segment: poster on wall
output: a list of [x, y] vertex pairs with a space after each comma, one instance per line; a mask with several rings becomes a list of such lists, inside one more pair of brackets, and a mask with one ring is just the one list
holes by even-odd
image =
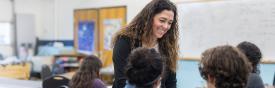
[[11, 43], [11, 36], [12, 38], [11, 33], [11, 24], [7, 22], [3, 23], [0, 23], [0, 32], [1, 30], [0, 35], [0, 45], [10, 45]]
[[92, 54], [92, 53], [94, 49], [94, 34], [95, 22], [93, 21], [79, 21], [78, 26], [79, 24], [78, 29], [78, 50], [83, 53], [88, 54]]
[[111, 41], [113, 36], [121, 27], [122, 23], [122, 19], [107, 19], [103, 21], [104, 29], [105, 27], [104, 32], [105, 30], [104, 35], [104, 49], [106, 50], [110, 50], [112, 49], [111, 45]]

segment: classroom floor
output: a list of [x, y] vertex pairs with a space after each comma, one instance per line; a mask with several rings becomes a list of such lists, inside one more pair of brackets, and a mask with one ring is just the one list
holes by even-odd
[[0, 77], [0, 88], [42, 88], [42, 81], [38, 81], [26, 80], [21, 80], [10, 78], [6, 78]]
[[[202, 88], [206, 83], [201, 77], [198, 70], [198, 62], [196, 61], [191, 61], [181, 60], [178, 62], [177, 79], [177, 87], [180, 88]], [[272, 85], [273, 81], [273, 79], [275, 71], [275, 64], [261, 64], [260, 67], [260, 71], [261, 71], [260, 75], [262, 78], [264, 83], [270, 85]]]

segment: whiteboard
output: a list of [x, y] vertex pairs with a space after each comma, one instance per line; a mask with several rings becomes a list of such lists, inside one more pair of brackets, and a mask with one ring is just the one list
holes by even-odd
[[180, 32], [179, 30], [180, 36], [179, 34], [180, 40], [179, 39], [180, 47], [180, 57], [196, 56], [200, 56], [203, 51], [209, 48], [219, 45], [229, 44], [235, 46], [239, 43], [243, 41], [249, 41], [255, 43], [261, 50], [263, 54], [264, 59], [275, 60], [275, 0], [232, 0], [228, 1], [218, 1], [206, 2], [184, 3], [177, 3], [179, 15], [179, 26]]

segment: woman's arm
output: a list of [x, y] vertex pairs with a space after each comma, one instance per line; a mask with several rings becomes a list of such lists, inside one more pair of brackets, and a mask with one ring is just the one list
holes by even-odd
[[124, 72], [125, 72], [125, 68], [127, 64], [128, 61], [127, 58], [131, 51], [130, 41], [129, 38], [124, 37], [120, 37], [122, 38], [119, 38], [116, 42], [114, 46], [113, 53], [113, 59], [115, 78], [113, 86], [113, 88], [124, 88], [126, 82], [126, 78]]
[[162, 81], [162, 82], [161, 86], [162, 84], [161, 88], [177, 88], [176, 83], [177, 83], [176, 74], [177, 73], [170, 71], [172, 70], [167, 70], [170, 68], [167, 68], [165, 73], [164, 76], [165, 74], [164, 78], [165, 77]]

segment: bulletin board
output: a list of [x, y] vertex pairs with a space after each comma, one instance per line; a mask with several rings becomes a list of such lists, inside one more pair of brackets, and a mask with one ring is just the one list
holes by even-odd
[[108, 66], [108, 65], [112, 64], [112, 50], [111, 41], [114, 34], [115, 33], [119, 30], [121, 29], [121, 27], [125, 26], [126, 22], [126, 6], [121, 6], [117, 7], [113, 7], [101, 8], [99, 10], [100, 17], [99, 15], [99, 29], [100, 27], [99, 34], [100, 34], [99, 39], [99, 44], [100, 58], [102, 59], [104, 66]]
[[99, 43], [95, 41], [98, 41], [99, 36], [98, 25], [98, 10], [96, 9], [78, 9], [74, 11], [74, 45], [77, 53], [88, 54], [88, 55], [95, 54], [97, 53], [99, 49], [98, 47]]

